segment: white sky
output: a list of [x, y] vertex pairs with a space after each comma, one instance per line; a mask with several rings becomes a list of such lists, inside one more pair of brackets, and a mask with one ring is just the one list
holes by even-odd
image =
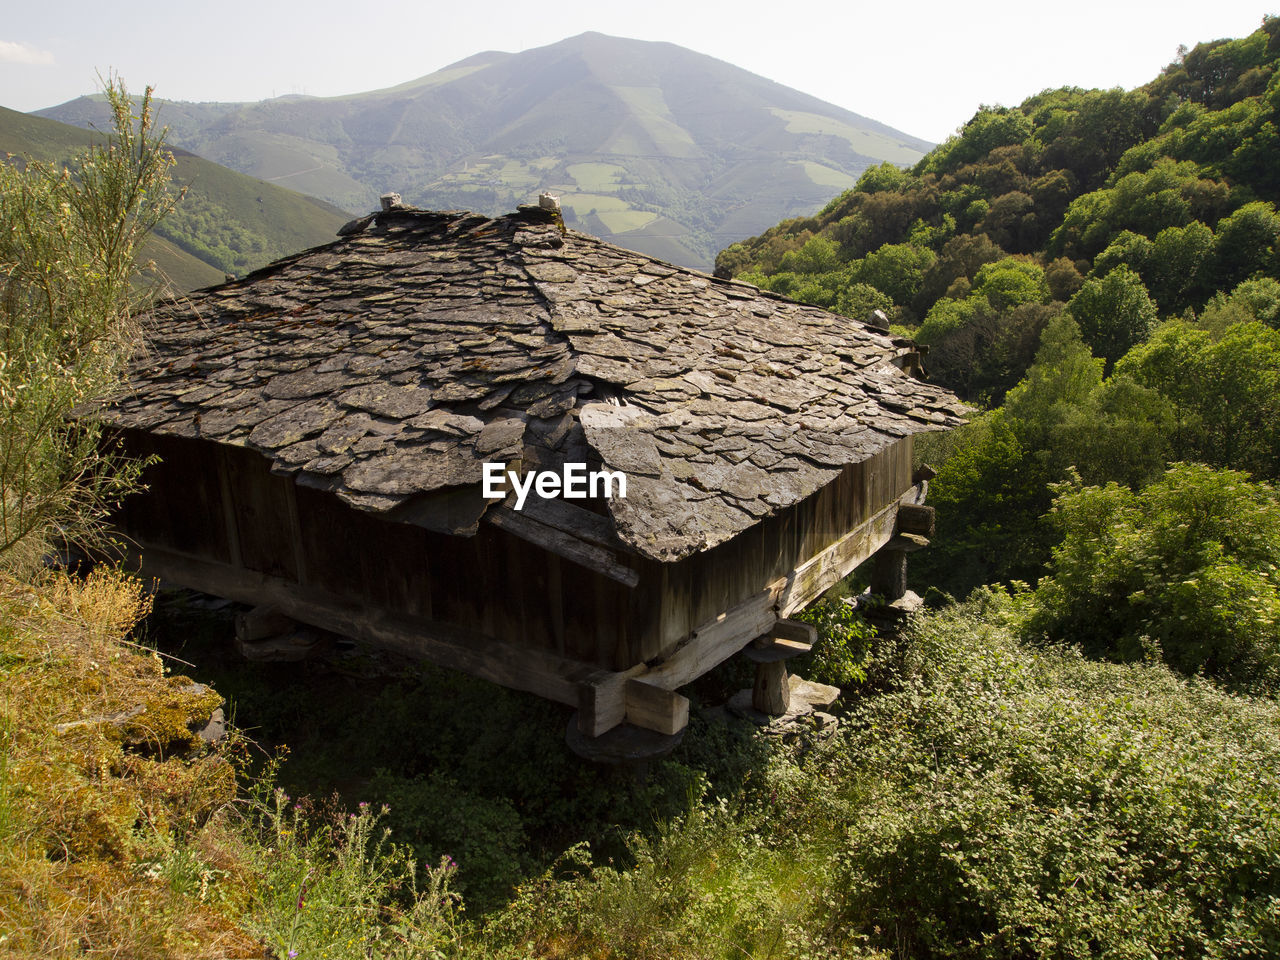
[[115, 69], [134, 91], [153, 84], [159, 97], [186, 100], [255, 100], [292, 93], [340, 95], [395, 85], [487, 49], [518, 52], [591, 30], [639, 39], [666, 40], [721, 59], [925, 139], [940, 141], [970, 117], [981, 102], [1011, 105], [1049, 86], [1134, 87], [1154, 77], [1175, 55], [1179, 44], [1250, 34], [1272, 9], [1239, 0], [1080, 0], [1062, 5], [1021, 0], [873, 0], [705, 3], [700, 0], [559, 0], [552, 4], [529, 0], [311, 0], [300, 2], [225, 0], [219, 3], [116, 4], [70, 0], [55, 3], [8, 0], [0, 25], [0, 105], [28, 112], [96, 90], [96, 73]]

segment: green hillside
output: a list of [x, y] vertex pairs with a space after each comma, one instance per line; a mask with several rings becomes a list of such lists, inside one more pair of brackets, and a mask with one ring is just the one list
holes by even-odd
[[[1247, 38], [1200, 43], [1145, 86], [1132, 90], [1049, 89], [1014, 107], [984, 107], [953, 137], [907, 171], [884, 165], [869, 172], [815, 217], [788, 220], [719, 254], [717, 271], [859, 317], [878, 307], [929, 349], [925, 364], [932, 376], [988, 411], [930, 455], [941, 465], [934, 496], [945, 519], [924, 568], [953, 591], [994, 580], [1034, 580], [1068, 561], [1052, 552], [1068, 511], [1052, 508], [1061, 482], [1120, 485], [1144, 491], [1174, 462], [1193, 461], [1275, 482], [1280, 474], [1280, 19], [1268, 18]], [[1176, 570], [1184, 557], [1141, 539], [1120, 549], [1092, 528], [1092, 546], [1114, 566], [1115, 583], [1093, 585], [1090, 601], [1064, 587], [1054, 609], [1082, 615], [1102, 595], [1128, 644], [1136, 644], [1147, 620], [1109, 590], [1154, 604], [1149, 567], [1130, 569], [1126, 554]], [[1237, 644], [1257, 635], [1280, 651], [1275, 623], [1248, 628], [1219, 606]], [[1211, 669], [1241, 677], [1242, 666], [1219, 649], [1204, 623], [1199, 657], [1219, 658]], [[1139, 509], [1136, 502], [1104, 498], [1096, 503], [1119, 518]], [[1234, 490], [1239, 481], [1233, 473], [1209, 482]], [[1271, 587], [1250, 594], [1264, 610]], [[1239, 544], [1215, 547], [1229, 560]], [[1200, 589], [1193, 563], [1184, 580]], [[1178, 623], [1199, 622], [1187, 610]]]
[[[173, 215], [164, 221], [147, 243], [145, 253], [175, 288], [186, 290], [221, 282], [227, 273], [241, 275], [285, 255], [331, 240], [348, 215], [327, 203], [249, 177], [175, 147], [174, 183], [188, 188], [186, 196]], [[83, 128], [0, 108], [0, 151], [47, 160], [64, 160], [83, 148], [88, 136]]]
[[[246, 174], [310, 194], [352, 211], [374, 210], [379, 194], [393, 189], [414, 205], [504, 213], [548, 190], [561, 196], [567, 222], [634, 249], [709, 269], [715, 251], [784, 217], [812, 213], [872, 164], [916, 162], [930, 144], [720, 61], [676, 46], [588, 34], [517, 54], [483, 53], [394, 88], [335, 98], [286, 97], [248, 105], [165, 103], [160, 113], [174, 144]], [[102, 105], [96, 98], [82, 98], [40, 113], [77, 126], [102, 120]]]

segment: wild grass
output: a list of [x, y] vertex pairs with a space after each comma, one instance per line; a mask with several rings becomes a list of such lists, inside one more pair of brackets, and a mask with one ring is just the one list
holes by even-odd
[[450, 891], [451, 865], [418, 866], [378, 828], [383, 812], [364, 807], [351, 814], [290, 804], [269, 785], [240, 778], [248, 745], [241, 737], [210, 747], [195, 732], [221, 700], [220, 695], [171, 670], [174, 665], [129, 638], [129, 632], [150, 608], [151, 597], [136, 580], [104, 568], [82, 581], [60, 575], [36, 586], [0, 580], [0, 951], [0, 955], [19, 957], [262, 957], [265, 943], [279, 956], [351, 958], [429, 956], [453, 936], [457, 899]]

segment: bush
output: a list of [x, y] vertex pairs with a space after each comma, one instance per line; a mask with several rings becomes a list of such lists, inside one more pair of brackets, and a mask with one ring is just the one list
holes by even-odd
[[1280, 555], [1280, 503], [1272, 486], [1249, 481], [1245, 473], [1180, 463], [1138, 494], [1112, 483], [1102, 487], [1058, 485], [1053, 513], [1064, 537], [1052, 553], [1051, 574], [1037, 585], [1029, 630], [1048, 639], [1081, 643], [1087, 651], [1122, 660], [1138, 660], [1156, 653], [1185, 674], [1201, 672], [1238, 687], [1274, 692], [1280, 680], [1280, 594], [1275, 581]]
[[1280, 706], [1230, 695], [1201, 680], [1182, 680], [1160, 664], [1094, 663], [1067, 649], [1036, 650], [1018, 643], [1008, 625], [1019, 607], [1006, 593], [983, 590], [972, 602], [923, 618], [905, 651], [881, 650], [872, 666], [891, 681], [882, 694], [864, 697], [845, 715], [837, 741], [804, 765], [776, 761], [753, 771], [754, 788], [729, 801], [704, 800], [632, 845], [633, 866], [591, 865], [581, 849], [531, 884], [482, 933], [487, 956], [740, 958], [745, 956], [921, 958], [1264, 957], [1280, 947], [1280, 745], [1274, 737]]
[[113, 387], [134, 344], [133, 316], [140, 304], [134, 255], [149, 230], [172, 208], [178, 198], [167, 190], [172, 159], [152, 125], [149, 89], [136, 118], [124, 84], [112, 80], [105, 90], [114, 118], [114, 132], [103, 145], [93, 145], [67, 169], [34, 161], [0, 163], [0, 362], [0, 565], [13, 572], [31, 569], [54, 539], [91, 538], [106, 504], [120, 497], [137, 478], [137, 466], [103, 452], [98, 430], [89, 424], [68, 425], [70, 411]]
[[1011, 604], [1002, 594], [986, 593], [982, 601], [927, 619], [915, 643], [921, 671], [895, 692], [863, 704], [846, 747], [828, 777], [849, 806], [843, 846], [827, 889], [831, 906], [819, 910], [829, 938], [862, 934], [896, 955], [926, 957], [1272, 957], [1280, 943], [1276, 907], [1280, 900], [1280, 748], [1273, 733], [1280, 714], [1275, 703], [1230, 696], [1202, 681], [1181, 681], [1160, 665], [1098, 665], [1064, 649], [1036, 653], [1018, 644], [1005, 627]]

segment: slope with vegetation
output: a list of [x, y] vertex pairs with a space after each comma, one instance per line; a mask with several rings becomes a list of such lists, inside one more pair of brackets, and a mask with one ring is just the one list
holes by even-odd
[[[781, 218], [816, 209], [873, 163], [914, 163], [930, 144], [726, 63], [674, 45], [587, 34], [516, 54], [485, 52], [394, 88], [329, 98], [291, 96], [252, 104], [164, 104], [161, 113], [175, 144], [243, 173], [314, 195], [343, 208], [362, 212], [376, 208], [379, 194], [396, 190], [411, 204], [434, 209], [468, 209], [493, 215], [508, 213], [546, 189], [560, 196], [568, 224], [639, 251], [689, 266], [709, 268], [716, 250]], [[101, 120], [100, 101], [82, 98], [41, 112], [44, 116], [79, 125]]]
[[816, 217], [788, 221], [719, 255], [719, 270], [859, 317], [879, 307], [927, 347], [930, 374], [989, 411], [927, 454], [942, 461], [934, 497], [944, 522], [927, 571], [954, 591], [992, 580], [1033, 579], [1045, 574], [1056, 532], [1048, 516], [1056, 484], [1074, 467], [1081, 483], [1145, 486], [1178, 460], [1247, 471], [1259, 482], [1280, 475], [1280, 371], [1280, 192], [1275, 149], [1280, 113], [1280, 20], [1269, 18], [1249, 38], [1200, 44], [1135, 91], [1050, 89], [1015, 107], [984, 107], [954, 136], [910, 169], [876, 167]]
[[[175, 162], [172, 178], [187, 189], [184, 202], [159, 223], [144, 247], [143, 256], [155, 262], [158, 274], [178, 290], [185, 291], [222, 282], [226, 274], [241, 275], [304, 248], [330, 241], [349, 216], [332, 205], [235, 172], [183, 150], [173, 150]], [[50, 162], [64, 162], [83, 150], [90, 138], [81, 128], [0, 108], [0, 152]], [[110, 117], [98, 115], [96, 124], [110, 130]]]

